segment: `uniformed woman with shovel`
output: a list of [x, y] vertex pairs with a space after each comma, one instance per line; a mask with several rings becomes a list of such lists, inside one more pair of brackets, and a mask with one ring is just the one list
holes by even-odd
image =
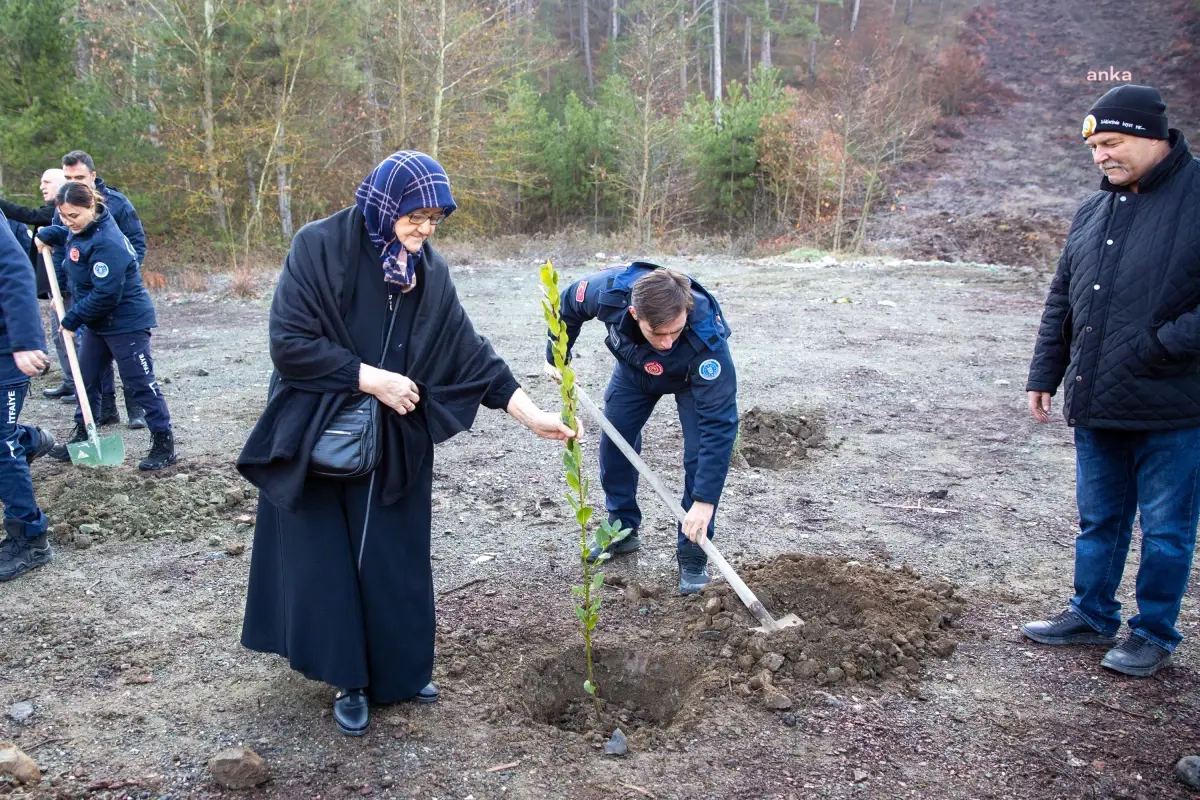
[[[117, 226], [97, 192], [86, 184], [69, 182], [60, 187], [55, 202], [63, 224], [42, 228], [37, 235], [40, 250], [63, 243], [66, 254], [64, 262], [74, 302], [61, 321], [64, 333], [74, 336], [81, 328], [87, 328], [79, 355], [80, 372], [92, 408], [100, 408], [102, 371], [115, 358], [119, 374], [139, 406], [144, 410], [152, 438], [152, 449], [138, 467], [143, 470], [158, 470], [176, 462], [169, 410], [154, 374], [150, 350], [150, 329], [157, 326], [154, 307], [142, 279], [135, 250]], [[87, 442], [88, 436], [81, 409], [76, 409], [75, 427], [68, 443]], [[59, 461], [71, 459], [66, 446], [58, 446], [49, 455]]]

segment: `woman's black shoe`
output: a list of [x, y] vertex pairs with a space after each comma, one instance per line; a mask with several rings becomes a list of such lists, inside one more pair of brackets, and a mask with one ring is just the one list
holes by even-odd
[[422, 703], [433, 703], [437, 701], [440, 693], [438, 689], [434, 683], [430, 682], [412, 698], [415, 702]]
[[334, 700], [333, 707], [333, 714], [335, 722], [340, 731], [349, 736], [360, 736], [364, 735], [369, 725], [369, 715], [368, 700], [364, 690], [360, 689], [339, 691]]

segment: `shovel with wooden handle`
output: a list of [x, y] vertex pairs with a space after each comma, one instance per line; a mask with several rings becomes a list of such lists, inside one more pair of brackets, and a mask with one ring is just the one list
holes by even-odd
[[[804, 624], [794, 612], [777, 619], [771, 615], [703, 532], [698, 544], [712, 562], [716, 564], [723, 577], [734, 589], [740, 599], [761, 625], [753, 630], [768, 634]], [[591, 415], [637, 470], [650, 484], [654, 490], [667, 505], [680, 523], [684, 522], [686, 515], [678, 500], [669, 493], [658, 477], [628, 443], [591, 399], [583, 388], [576, 383], [577, 396], [586, 411]]]
[[[67, 449], [73, 464], [87, 467], [118, 466], [123, 462], [125, 453], [123, 439], [118, 435], [99, 437], [93, 414], [82, 377], [75, 348], [74, 335], [66, 331], [63, 336], [66, 351], [88, 437], [88, 441], [68, 444]], [[42, 249], [42, 255], [54, 306], [60, 325], [65, 314], [65, 310], [49, 249]]]

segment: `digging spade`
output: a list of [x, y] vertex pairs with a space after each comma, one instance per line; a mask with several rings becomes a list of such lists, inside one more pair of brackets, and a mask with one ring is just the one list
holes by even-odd
[[[803, 624], [802, 620], [795, 614], [791, 613], [775, 620], [708, 538], [702, 533], [698, 544], [719, 570], [728, 583], [732, 586], [740, 599], [760, 624], [756, 631], [768, 634]], [[582, 388], [576, 383], [579, 401], [587, 412], [591, 415], [637, 470], [650, 484], [654, 490], [667, 505], [680, 523], [684, 522], [686, 515], [678, 500], [669, 493], [658, 477], [627, 442]]]
[[[100, 467], [100, 466], [119, 466], [124, 460], [124, 440], [118, 435], [99, 437], [93, 414], [81, 374], [72, 333], [64, 333], [63, 338], [88, 437], [86, 442], [72, 443], [67, 446], [72, 463], [78, 466]], [[49, 249], [43, 249], [42, 255], [54, 306], [60, 324], [65, 314], [65, 310]]]

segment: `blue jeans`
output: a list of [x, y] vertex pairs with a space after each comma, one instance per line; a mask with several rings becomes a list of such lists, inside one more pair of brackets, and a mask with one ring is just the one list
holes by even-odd
[[18, 371], [10, 354], [0, 354], [0, 441], [0, 498], [3, 502], [5, 522], [20, 521], [27, 536], [36, 537], [46, 532], [49, 522], [36, 503], [30, 470], [25, 455], [28, 450], [36, 448], [38, 441], [36, 429], [18, 423], [18, 419], [28, 392], [29, 379]]
[[1077, 498], [1081, 531], [1076, 541], [1074, 610], [1096, 630], [1114, 635], [1121, 627], [1120, 604], [1115, 598], [1131, 542], [1135, 514], [1141, 510], [1142, 547], [1136, 582], [1138, 613], [1127, 621], [1133, 633], [1172, 652], [1182, 639], [1175, 626], [1189, 576], [1200, 516], [1200, 427], [1169, 431], [1129, 432], [1076, 428], [1077, 468]]
[[[640, 527], [642, 517], [637, 498], [639, 476], [636, 469], [605, 433], [601, 438], [599, 450], [600, 476], [606, 499], [606, 508], [610, 520], [618, 520], [635, 531]], [[641, 432], [662, 394], [647, 392], [628, 375], [624, 366], [617, 364], [604, 395], [604, 413], [630, 445], [640, 454], [642, 442]], [[680, 505], [686, 512], [693, 505], [692, 492], [699, 463], [700, 431], [694, 398], [690, 386], [681, 385], [673, 389], [684, 439], [683, 467], [685, 471], [684, 490]], [[677, 525], [677, 558], [682, 562], [703, 567], [707, 562], [707, 557], [702, 549], [684, 536], [681, 525]], [[706, 532], [710, 540], [715, 535], [715, 512]]]

